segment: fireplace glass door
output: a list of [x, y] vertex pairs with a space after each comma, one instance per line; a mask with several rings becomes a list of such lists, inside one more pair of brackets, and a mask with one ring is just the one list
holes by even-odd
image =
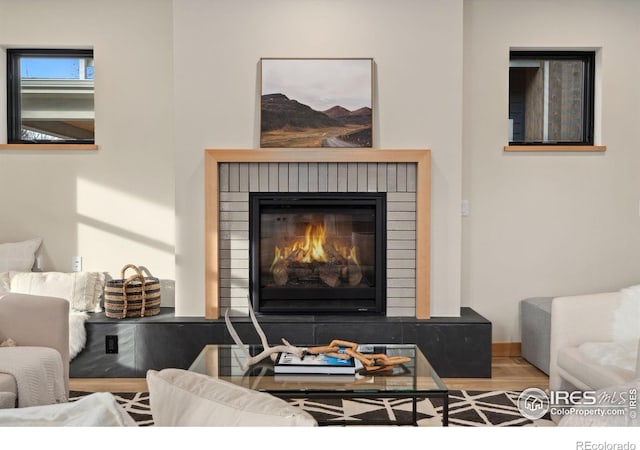
[[385, 218], [384, 194], [265, 194], [250, 195], [250, 239], [251, 245], [250, 256], [251, 290], [254, 309], [261, 313], [383, 313], [385, 302]]

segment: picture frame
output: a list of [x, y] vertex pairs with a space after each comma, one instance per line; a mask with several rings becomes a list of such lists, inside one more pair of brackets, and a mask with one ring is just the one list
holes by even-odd
[[260, 58], [261, 97], [260, 130], [260, 147], [291, 148], [349, 147], [371, 148], [373, 143], [373, 58]]

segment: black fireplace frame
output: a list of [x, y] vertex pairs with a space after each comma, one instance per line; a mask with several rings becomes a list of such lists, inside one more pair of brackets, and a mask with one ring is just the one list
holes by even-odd
[[[249, 275], [250, 297], [254, 311], [258, 314], [350, 314], [386, 315], [386, 193], [368, 193], [360, 192], [338, 193], [297, 193], [249, 193]], [[373, 208], [375, 212], [375, 286], [368, 288], [269, 288], [268, 292], [263, 292], [260, 283], [260, 214], [263, 208], [276, 208], [286, 210], [286, 208], [318, 208], [323, 206], [344, 209]], [[330, 299], [325, 296], [329, 293], [333, 294]]]

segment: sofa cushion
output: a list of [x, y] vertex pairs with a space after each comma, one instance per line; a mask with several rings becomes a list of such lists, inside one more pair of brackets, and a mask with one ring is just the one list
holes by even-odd
[[155, 426], [161, 426], [313, 426], [317, 425], [315, 419], [305, 411], [267, 393], [259, 392], [201, 374], [179, 369], [166, 369], [159, 371], [149, 370], [146, 375], [150, 396], [150, 406]]
[[559, 350], [557, 359], [558, 367], [571, 375], [592, 389], [600, 389], [614, 385], [626, 383], [634, 378], [634, 372], [613, 366], [603, 366], [590, 359], [583, 354], [578, 347], [565, 347]]

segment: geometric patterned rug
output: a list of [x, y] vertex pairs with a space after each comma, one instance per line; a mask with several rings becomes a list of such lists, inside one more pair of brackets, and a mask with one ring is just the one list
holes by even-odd
[[[517, 399], [520, 393], [515, 391], [469, 391], [451, 390], [449, 394], [449, 426], [477, 427], [482, 426], [550, 426], [554, 423], [546, 416], [536, 421], [531, 421], [520, 414], [517, 407]], [[378, 399], [351, 399], [343, 400], [337, 399], [317, 401], [312, 399], [292, 400], [291, 403], [305, 410], [318, 419], [325, 421], [335, 420], [355, 423], [362, 420], [379, 420], [383, 418], [392, 421], [398, 420], [404, 422], [410, 421], [412, 412], [412, 401], [408, 399], [398, 399], [382, 398]], [[417, 412], [418, 426], [441, 426], [442, 398], [420, 399], [417, 404]]]
[[[490, 426], [506, 427], [521, 426], [554, 426], [548, 415], [534, 422], [525, 418], [518, 412], [517, 401], [520, 391], [476, 391], [450, 390], [449, 395], [449, 426], [477, 427]], [[305, 410], [317, 419], [329, 422], [333, 420], [349, 424], [367, 420], [397, 420], [405, 422], [411, 418], [411, 400], [381, 399], [322, 399], [293, 399], [288, 402]], [[153, 420], [150, 412], [148, 391], [135, 393], [113, 393], [119, 403], [140, 426], [153, 426]], [[435, 398], [419, 400], [417, 405], [418, 426], [431, 427], [441, 427], [442, 400]], [[70, 401], [77, 400], [90, 392], [71, 391]]]

